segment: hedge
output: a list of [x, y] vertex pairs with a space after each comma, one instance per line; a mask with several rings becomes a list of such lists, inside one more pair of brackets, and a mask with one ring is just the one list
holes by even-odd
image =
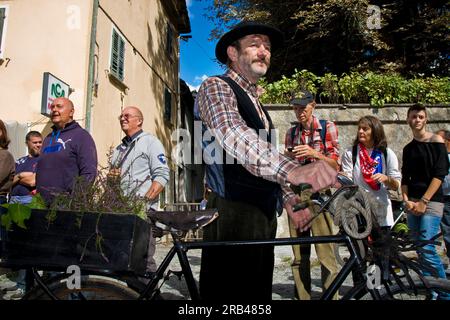
[[289, 78], [283, 76], [281, 80], [269, 84], [263, 78], [259, 84], [264, 88], [265, 92], [261, 97], [262, 103], [283, 104], [288, 103], [293, 93], [306, 89], [316, 94], [316, 101], [320, 103], [368, 103], [373, 106], [382, 106], [387, 103], [414, 103], [435, 104], [440, 103], [444, 104], [450, 102], [450, 86], [449, 77], [418, 77], [407, 79], [397, 74], [381, 74], [373, 72], [360, 73], [356, 72], [345, 73], [339, 76], [329, 73], [322, 76], [318, 76], [306, 70], [299, 71], [295, 69], [295, 73]]

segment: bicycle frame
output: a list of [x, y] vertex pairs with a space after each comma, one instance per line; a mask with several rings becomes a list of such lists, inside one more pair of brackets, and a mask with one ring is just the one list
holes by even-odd
[[[258, 246], [271, 245], [275, 246], [330, 243], [345, 243], [350, 253], [350, 258], [327, 289], [323, 293], [320, 300], [330, 300], [339, 289], [349, 274], [354, 270], [361, 272], [364, 266], [364, 261], [358, 253], [352, 240], [348, 235], [342, 235], [299, 238], [279, 238], [271, 240], [228, 241], [207, 241], [187, 242], [181, 241], [177, 235], [172, 234], [174, 244], [158, 268], [154, 276], [150, 281], [138, 299], [143, 299], [148, 297], [148, 295], [154, 291], [158, 283], [164, 276], [164, 274], [173, 258], [177, 254], [188, 289], [191, 299], [196, 301], [201, 299], [186, 253], [190, 250], [216, 247], [231, 246]], [[368, 290], [374, 298], [377, 299], [377, 293], [373, 290]], [[358, 287], [354, 294], [363, 289], [363, 287]]]

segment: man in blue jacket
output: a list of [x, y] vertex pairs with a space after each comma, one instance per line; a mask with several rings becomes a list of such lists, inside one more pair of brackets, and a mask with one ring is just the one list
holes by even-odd
[[52, 103], [50, 108], [51, 112], [50, 116], [53, 124], [52, 131], [44, 140], [41, 155], [36, 170], [36, 182], [37, 192], [41, 194], [47, 204], [51, 204], [55, 195], [62, 193], [72, 193], [74, 183], [78, 177], [82, 177], [86, 182], [94, 181], [97, 173], [97, 153], [95, 144], [92, 136], [75, 121], [73, 119], [75, 110], [72, 101], [66, 98], [57, 98]]

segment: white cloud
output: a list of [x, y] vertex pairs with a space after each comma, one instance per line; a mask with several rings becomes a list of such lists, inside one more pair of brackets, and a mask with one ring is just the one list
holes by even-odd
[[188, 10], [188, 13], [189, 17], [191, 20], [194, 19], [195, 15], [194, 15], [191, 10], [192, 2], [194, 1], [190, 0], [186, 0], [186, 6]]
[[198, 92], [200, 85], [200, 84], [196, 86], [190, 85], [192, 84], [187, 83], [188, 86], [191, 92], [193, 91], [197, 91]]
[[201, 76], [196, 76], [194, 79], [194, 80], [197, 84], [197, 82], [202, 82], [208, 78], [208, 76], [204, 74]]

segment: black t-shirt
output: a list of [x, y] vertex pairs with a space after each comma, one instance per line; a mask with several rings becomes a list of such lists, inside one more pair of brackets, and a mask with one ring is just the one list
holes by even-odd
[[[441, 182], [448, 173], [449, 162], [446, 149], [444, 143], [432, 142], [421, 142], [414, 139], [403, 148], [402, 184], [408, 186], [408, 196], [414, 198], [420, 199], [424, 194], [428, 188], [433, 178], [441, 179]], [[430, 200], [438, 202], [444, 202], [442, 190], [442, 186], [441, 185], [437, 191]]]

